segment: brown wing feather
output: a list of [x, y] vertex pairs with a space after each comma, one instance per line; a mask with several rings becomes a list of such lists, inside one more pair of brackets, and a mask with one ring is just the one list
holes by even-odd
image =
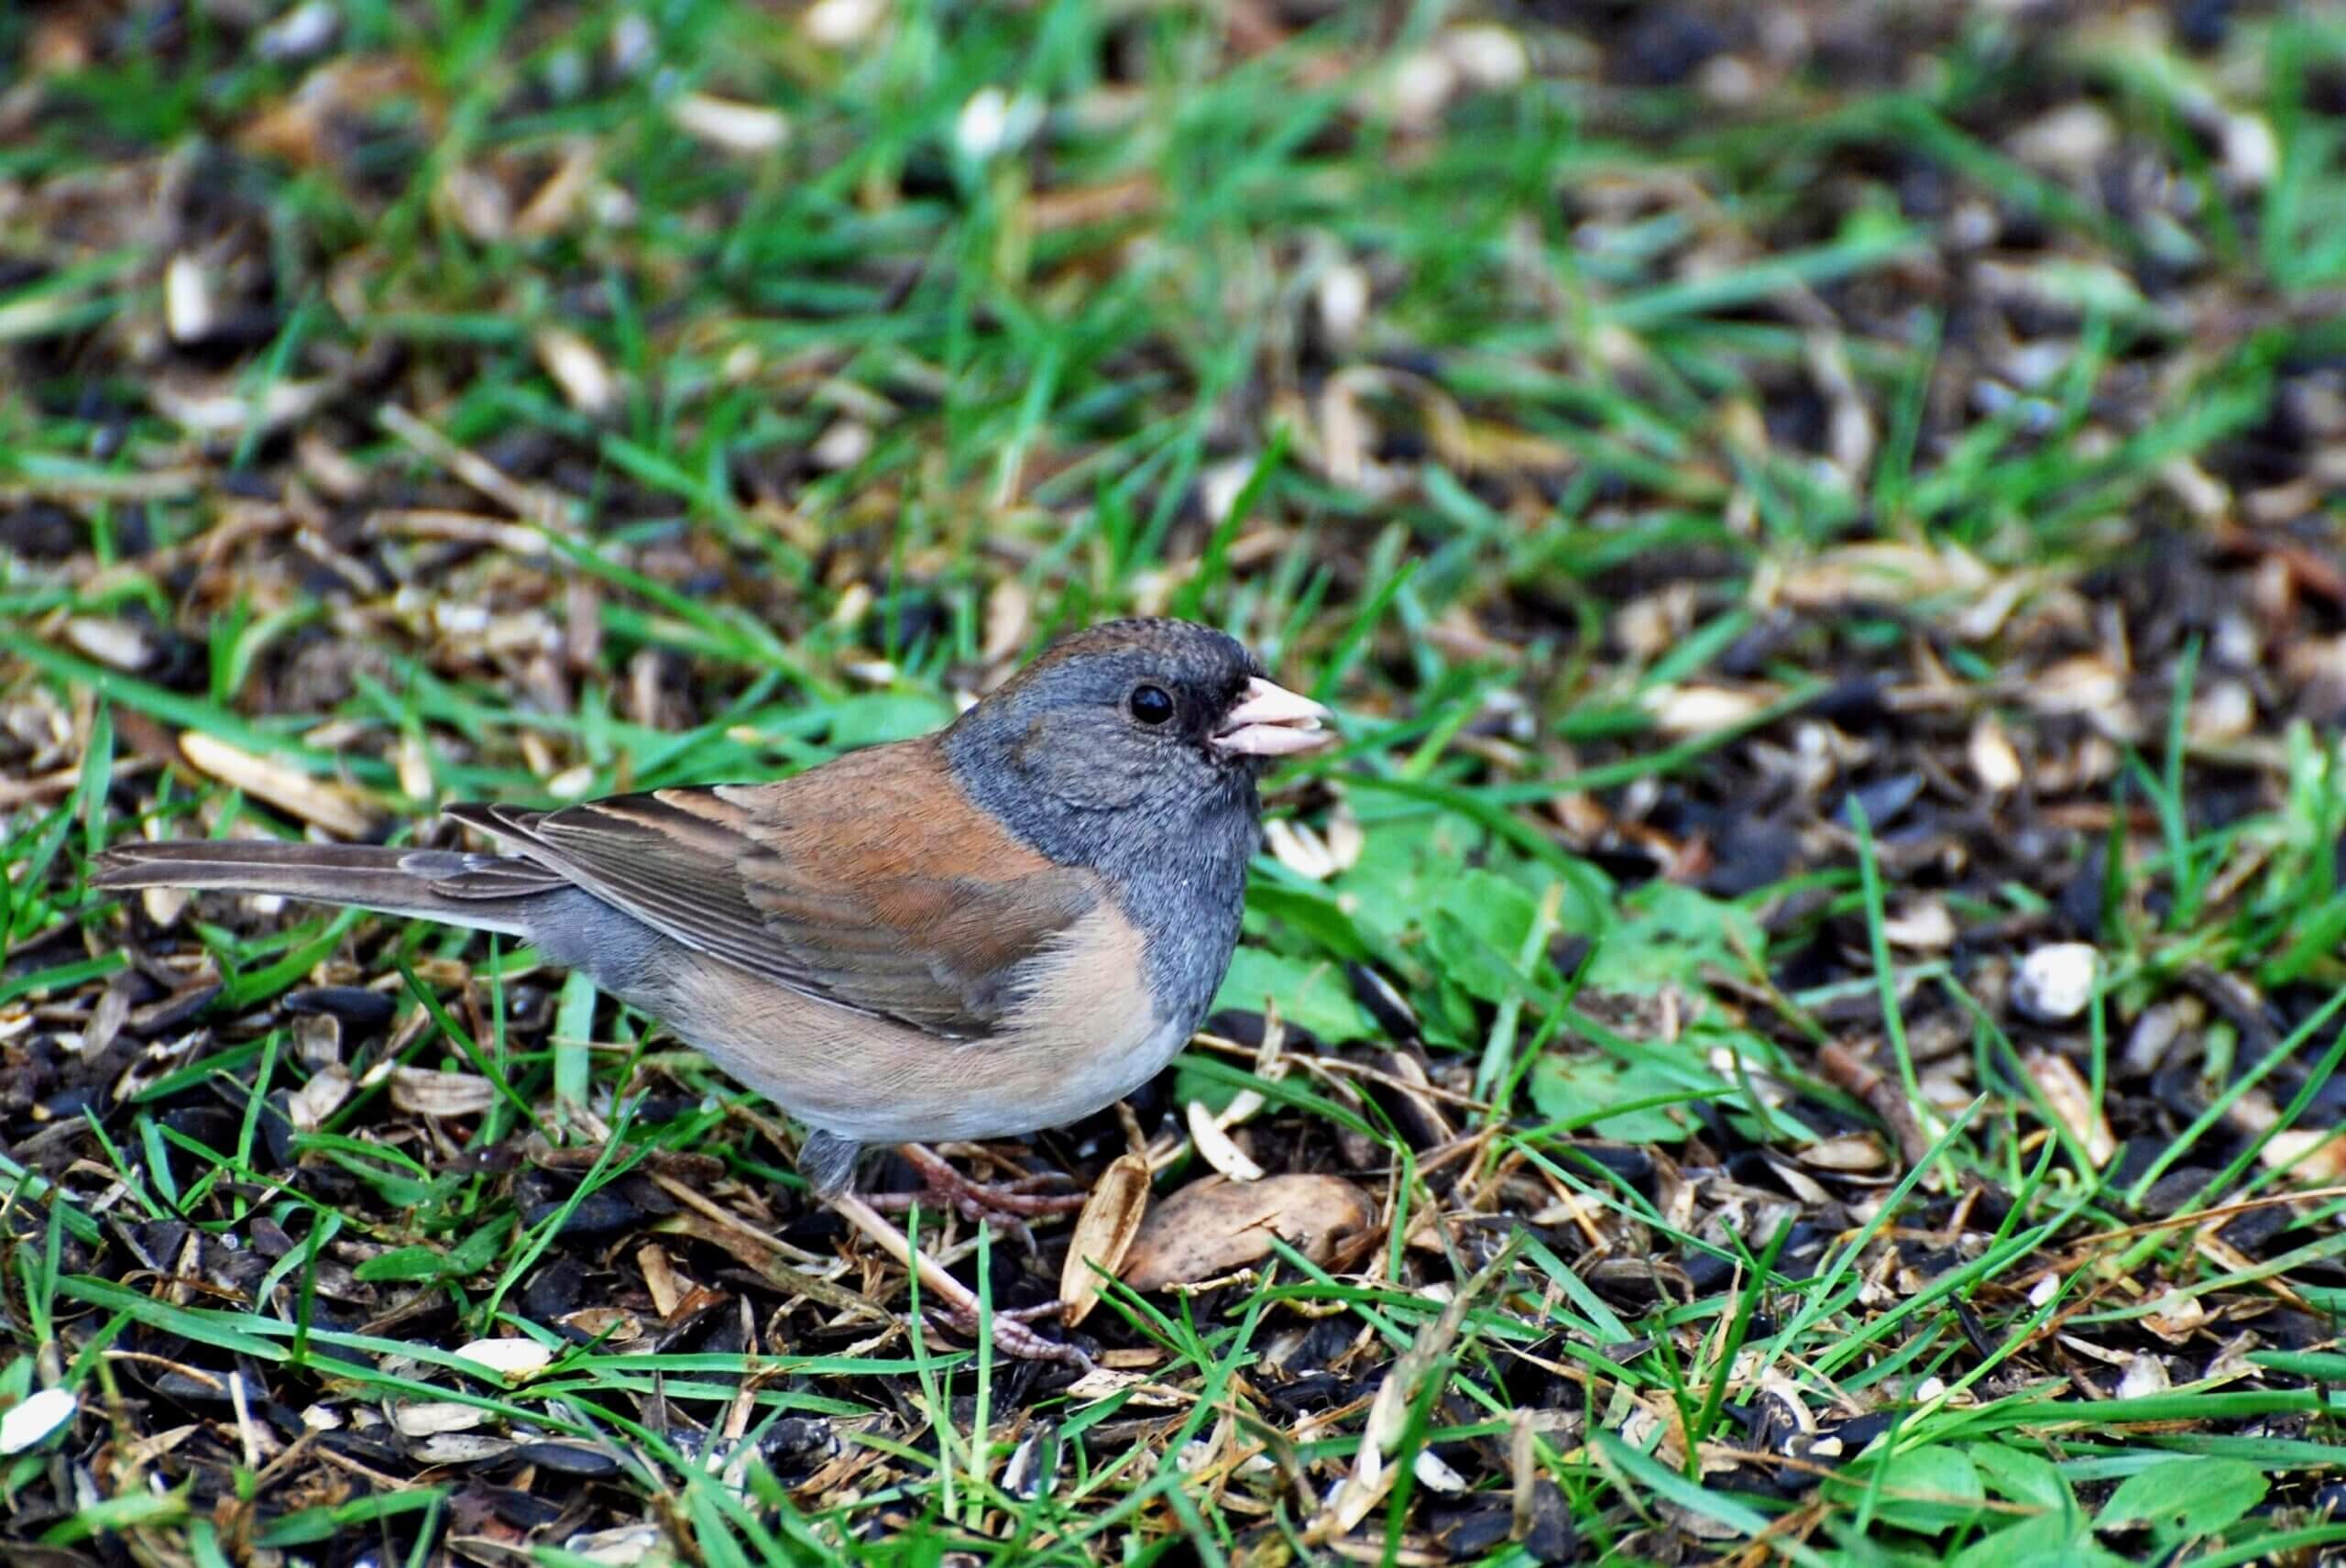
[[1100, 903], [1100, 887], [1090, 872], [1057, 866], [1014, 839], [960, 795], [932, 744], [918, 740], [857, 752], [799, 778], [770, 784], [664, 790], [597, 800], [544, 814], [493, 806], [452, 808], [452, 815], [510, 842], [527, 856], [684, 944], [809, 994], [949, 1037], [981, 1037], [1001, 1025], [1017, 1002], [1018, 966], [1043, 952]]

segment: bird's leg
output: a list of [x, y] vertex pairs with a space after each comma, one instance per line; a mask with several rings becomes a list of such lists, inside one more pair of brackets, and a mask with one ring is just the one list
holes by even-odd
[[[851, 1190], [853, 1173], [862, 1149], [856, 1142], [817, 1130], [809, 1130], [800, 1144], [795, 1164], [819, 1199], [918, 1277], [923, 1290], [955, 1328], [975, 1336], [981, 1329], [981, 1309], [976, 1294], [914, 1245], [902, 1230]], [[1036, 1309], [998, 1310], [992, 1314], [992, 1341], [1003, 1353], [1024, 1358], [1058, 1360], [1088, 1371], [1091, 1361], [1080, 1349], [1044, 1338], [1028, 1325], [1031, 1320], [1060, 1312], [1062, 1305], [1055, 1300]], [[939, 1157], [921, 1148], [929, 1160], [954, 1175]]]
[[[981, 1304], [976, 1294], [923, 1252], [919, 1251], [898, 1227], [853, 1193], [842, 1192], [828, 1200], [834, 1210], [916, 1276], [923, 1290], [936, 1300], [945, 1316], [962, 1332], [977, 1334], [981, 1325]], [[1054, 1301], [1038, 1308], [1011, 1310], [996, 1309], [992, 1315], [992, 1337], [998, 1350], [1025, 1359], [1058, 1360], [1088, 1372], [1091, 1359], [1079, 1348], [1047, 1339], [1029, 1326], [1029, 1319], [1059, 1312], [1060, 1303]]]
[[[1087, 1199], [1082, 1193], [1040, 1193], [1030, 1190], [1051, 1178], [1029, 1177], [1007, 1183], [981, 1183], [963, 1176], [926, 1145], [908, 1142], [896, 1146], [897, 1151], [922, 1178], [926, 1195], [976, 1222], [990, 1218], [1014, 1222], [1081, 1210]], [[914, 1195], [881, 1194], [871, 1197], [875, 1207], [908, 1208]]]
[[817, 1129], [807, 1129], [800, 1142], [794, 1160], [799, 1174], [807, 1181], [817, 1196], [827, 1200], [849, 1190], [863, 1146], [856, 1141]]

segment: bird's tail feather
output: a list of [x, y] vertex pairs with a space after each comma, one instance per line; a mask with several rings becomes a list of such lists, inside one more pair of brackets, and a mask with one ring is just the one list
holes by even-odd
[[529, 904], [538, 895], [565, 885], [561, 879], [527, 861], [495, 855], [356, 845], [235, 840], [188, 840], [121, 844], [102, 852], [93, 861], [90, 886], [109, 891], [167, 887], [285, 896], [519, 935], [530, 935]]

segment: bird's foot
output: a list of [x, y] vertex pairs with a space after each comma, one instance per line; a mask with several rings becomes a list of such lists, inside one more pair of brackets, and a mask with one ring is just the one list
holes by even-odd
[[[1036, 1321], [1049, 1320], [1063, 1311], [1063, 1303], [1054, 1300], [1038, 1306], [1018, 1309], [995, 1308], [991, 1314], [991, 1338], [997, 1350], [1021, 1359], [1058, 1361], [1087, 1373], [1092, 1365], [1088, 1355], [1077, 1346], [1047, 1339], [1030, 1325]], [[974, 1296], [965, 1301], [949, 1300], [932, 1310], [958, 1332], [974, 1338], [981, 1335], [983, 1325]]]
[[925, 1198], [973, 1222], [994, 1221], [1033, 1254], [1034, 1241], [1025, 1223], [1029, 1219], [1078, 1212], [1086, 1202], [1085, 1194], [1036, 1191], [1057, 1179], [1047, 1176], [1023, 1178], [1008, 1183], [982, 1183], [964, 1176], [936, 1152], [922, 1144], [909, 1143], [898, 1146], [898, 1151], [923, 1179], [921, 1193], [869, 1194], [866, 1200], [877, 1210], [901, 1212]]
[[984, 1312], [976, 1293], [915, 1246], [903, 1232], [864, 1200], [850, 1193], [829, 1200], [834, 1210], [916, 1276], [930, 1310], [959, 1332], [975, 1336], [987, 1330], [996, 1350], [1023, 1359], [1057, 1360], [1086, 1372], [1091, 1369], [1091, 1360], [1080, 1348], [1046, 1338], [1031, 1323], [1061, 1312], [1063, 1304], [1055, 1301], [1037, 1307]]

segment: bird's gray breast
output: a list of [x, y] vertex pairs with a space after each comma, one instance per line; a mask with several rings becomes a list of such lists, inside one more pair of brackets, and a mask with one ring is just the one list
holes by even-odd
[[1113, 897], [1146, 938], [1146, 970], [1160, 1018], [1188, 1033], [1203, 1017], [1227, 970], [1239, 935], [1247, 866], [1260, 836], [1251, 800], [1204, 815], [1192, 829], [1169, 835], [1145, 852], [1117, 857], [1122, 862], [1105, 871]]

